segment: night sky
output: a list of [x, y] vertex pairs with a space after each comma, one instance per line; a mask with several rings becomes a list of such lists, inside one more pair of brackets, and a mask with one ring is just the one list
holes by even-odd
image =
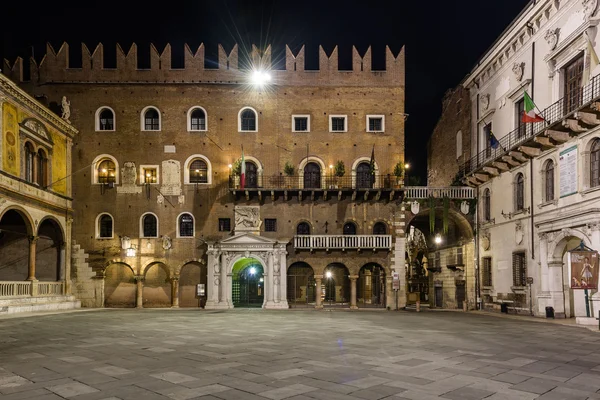
[[45, 43], [50, 42], [57, 51], [64, 40], [70, 44], [73, 58], [70, 66], [79, 67], [80, 42], [85, 42], [92, 52], [99, 41], [105, 45], [105, 57], [114, 53], [114, 42], [120, 42], [126, 54], [132, 42], [136, 42], [142, 67], [149, 64], [149, 43], [155, 43], [160, 53], [166, 43], [171, 43], [175, 67], [183, 60], [183, 43], [188, 43], [194, 51], [201, 42], [205, 44], [207, 58], [216, 60], [217, 44], [221, 43], [228, 52], [235, 43], [247, 48], [252, 44], [273, 46], [273, 59], [284, 65], [283, 51], [286, 43], [296, 52], [302, 45], [306, 46], [307, 69], [318, 69], [318, 45], [322, 44], [329, 55], [337, 44], [341, 69], [351, 69], [351, 46], [355, 45], [362, 55], [371, 44], [374, 69], [383, 69], [387, 44], [396, 55], [402, 46], [406, 45], [406, 111], [409, 115], [406, 127], [406, 158], [412, 165], [412, 173], [422, 176], [421, 185], [426, 183], [426, 144], [441, 111], [441, 100], [446, 90], [457, 85], [494, 41], [529, 1], [525, 0], [493, 1], [486, 0], [370, 1], [307, 0], [303, 1], [262, 0], [250, 1], [183, 1], [141, 2], [104, 0], [95, 2], [63, 0], [37, 4], [14, 1], [4, 4], [1, 57], [14, 61], [16, 56], [29, 57], [32, 51], [39, 62], [45, 50]]

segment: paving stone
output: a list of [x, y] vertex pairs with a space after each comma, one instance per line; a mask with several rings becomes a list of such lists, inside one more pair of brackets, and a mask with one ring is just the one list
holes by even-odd
[[273, 400], [279, 400], [288, 398], [293, 396], [302, 394], [317, 390], [316, 388], [300, 384], [292, 385], [259, 393], [259, 395]]
[[557, 386], [557, 382], [535, 378], [531, 378], [519, 384], [513, 386], [512, 389], [522, 391], [530, 392], [534, 393], [541, 394], [545, 393], [553, 389]]
[[503, 373], [495, 376], [490, 379], [497, 381], [511, 383], [513, 384], [517, 384], [525, 381], [531, 378], [525, 375], [521, 375], [508, 372], [507, 373]]
[[468, 387], [463, 387], [444, 394], [441, 397], [449, 399], [460, 400], [478, 400], [486, 398], [495, 393], [490, 391]]
[[187, 388], [176, 391], [172, 393], [167, 394], [168, 397], [177, 400], [186, 400], [194, 398], [217, 393], [226, 391], [231, 389], [225, 386], [217, 384], [194, 388]]
[[77, 396], [91, 393], [98, 392], [98, 390], [94, 388], [84, 384], [77, 382], [73, 382], [71, 383], [48, 387], [47, 389], [55, 393], [60, 396], [67, 398], [73, 397]]
[[182, 374], [175, 372], [165, 372], [163, 373], [153, 374], [149, 376], [159, 379], [172, 383], [176, 384], [193, 381], [197, 379], [197, 378], [187, 375]]
[[95, 368], [92, 370], [95, 371], [99, 373], [113, 377], [120, 377], [118, 376], [129, 374], [133, 372], [133, 371], [127, 369], [114, 366], [105, 366], [107, 367]]

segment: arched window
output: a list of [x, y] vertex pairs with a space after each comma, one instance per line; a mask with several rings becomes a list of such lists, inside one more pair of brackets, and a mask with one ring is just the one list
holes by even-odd
[[153, 214], [145, 214], [142, 218], [142, 233], [143, 233], [142, 237], [150, 238], [154, 238], [158, 237], [158, 224], [157, 217]]
[[192, 215], [188, 213], [180, 214], [178, 221], [179, 228], [178, 226], [179, 237], [194, 237], [194, 220]]
[[515, 211], [520, 211], [524, 209], [524, 178], [522, 173], [518, 173], [516, 177], [515, 182]]
[[253, 109], [249, 108], [245, 108], [240, 112], [239, 117], [239, 131], [257, 131], [257, 117], [256, 113]]
[[201, 108], [194, 108], [189, 115], [189, 131], [207, 131], [206, 122], [206, 115], [205, 111]]
[[544, 171], [545, 195], [545, 202], [553, 201], [555, 196], [554, 191], [554, 164], [552, 160], [547, 160]]
[[357, 231], [356, 225], [352, 222], [348, 222], [344, 224], [343, 229], [343, 234], [346, 235], [356, 235], [356, 231]]
[[111, 215], [107, 214], [102, 214], [98, 217], [97, 222], [98, 226], [97, 227], [97, 238], [113, 238], [113, 219]]
[[310, 225], [306, 222], [302, 222], [297, 225], [297, 235], [310, 235]]
[[98, 183], [116, 183], [116, 170], [115, 165], [113, 161], [109, 159], [105, 159], [98, 163], [97, 171]]
[[490, 221], [491, 219], [491, 199], [490, 190], [491, 189], [487, 188], [484, 190], [483, 201], [483, 217], [484, 221]]
[[115, 116], [113, 110], [109, 108], [105, 107], [101, 109], [97, 112], [96, 130], [101, 131], [113, 131], [115, 128]]
[[380, 221], [380, 222], [375, 223], [374, 227], [373, 225], [373, 234], [376, 235], [386, 235], [387, 233], [387, 225], [383, 222]]
[[208, 183], [208, 167], [205, 161], [197, 159], [190, 163], [189, 172], [190, 183]]
[[42, 187], [46, 187], [48, 183], [47, 176], [48, 178], [48, 160], [45, 152], [40, 148], [37, 155], [37, 181], [38, 185]]
[[25, 180], [29, 182], [34, 182], [34, 161], [35, 151], [31, 143], [27, 142], [24, 147], [25, 147]]
[[600, 186], [600, 139], [596, 139], [593, 143], [591, 148], [590, 155], [590, 187], [596, 187]]
[[160, 115], [157, 109], [153, 107], [148, 107], [143, 113], [143, 131], [160, 131]]

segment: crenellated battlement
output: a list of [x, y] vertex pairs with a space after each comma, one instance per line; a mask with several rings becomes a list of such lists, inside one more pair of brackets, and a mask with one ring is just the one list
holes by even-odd
[[[382, 71], [373, 71], [371, 67], [371, 47], [361, 56], [353, 45], [352, 52], [352, 71], [340, 71], [338, 61], [338, 46], [329, 55], [319, 45], [319, 70], [305, 70], [305, 49], [304, 45], [295, 56], [288, 45], [285, 50], [285, 70], [274, 70], [271, 57], [272, 50], [270, 44], [263, 52], [253, 44], [249, 53], [241, 53], [237, 43], [228, 54], [220, 43], [218, 49], [218, 67], [213, 69], [205, 68], [205, 48], [203, 43], [194, 51], [186, 44], [184, 48], [184, 68], [172, 68], [171, 45], [167, 44], [161, 54], [153, 44], [150, 45], [150, 69], [138, 69], [137, 45], [133, 43], [126, 54], [120, 45], [116, 44], [116, 68], [104, 68], [104, 47], [101, 43], [91, 53], [86, 45], [82, 43], [82, 68], [69, 68], [69, 46], [65, 41], [57, 52], [49, 43], [46, 47], [46, 53], [38, 65], [32, 57], [30, 61], [31, 81], [37, 84], [55, 83], [200, 83], [239, 84], [248, 82], [249, 72], [255, 69], [271, 70], [274, 83], [296, 86], [404, 86], [404, 67], [405, 63], [404, 46], [396, 57], [386, 45], [386, 69]], [[14, 63], [4, 60], [3, 72], [14, 81], [23, 82], [23, 59], [19, 57]]]

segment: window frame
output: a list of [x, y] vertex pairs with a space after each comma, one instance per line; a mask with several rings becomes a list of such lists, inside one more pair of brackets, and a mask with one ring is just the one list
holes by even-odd
[[[195, 185], [211, 185], [213, 181], [212, 178], [213, 172], [212, 165], [209, 159], [205, 156], [201, 154], [193, 154], [187, 158], [184, 164], [184, 184]], [[207, 166], [207, 183], [202, 183], [198, 182], [198, 183], [190, 181], [190, 168], [193, 161], [200, 160], [205, 162]]]
[[492, 257], [487, 256], [489, 257], [482, 257], [482, 267], [481, 272], [482, 274], [481, 279], [482, 283], [482, 287], [492, 287], [493, 285], [492, 262]]
[[[140, 125], [141, 131], [146, 132], [158, 132], [162, 131], [162, 117], [160, 109], [159, 109], [155, 106], [147, 106], [142, 109], [142, 110], [140, 114]], [[158, 116], [158, 129], [146, 129], [145, 120], [145, 115], [148, 110], [153, 109], [157, 112]]]
[[[176, 238], [180, 238], [184, 239], [193, 238], [195, 237], [195, 218], [193, 214], [189, 212], [182, 212], [177, 216], [176, 223]], [[180, 226], [181, 218], [185, 215], [190, 215], [192, 219], [192, 235], [187, 236], [189, 235], [182, 236], [181, 233], [181, 224]]]
[[[265, 232], [277, 232], [277, 218], [265, 218], [264, 220]], [[271, 223], [273, 224], [273, 229], [268, 229], [268, 224]]]
[[[377, 221], [373, 224], [372, 233], [374, 235], [388, 235], [389, 229], [388, 225], [386, 222], [382, 221]], [[375, 233], [375, 230], [376, 226], [383, 226], [384, 228], [385, 233]]]
[[[291, 129], [292, 127], [292, 132], [305, 133], [310, 133], [311, 129], [311, 121], [310, 114], [293, 114], [292, 117], [292, 124]], [[307, 130], [301, 131], [303, 130], [296, 130], [296, 126], [295, 124], [296, 118], [306, 118], [307, 120]]]
[[[107, 240], [114, 239], [115, 221], [114, 217], [109, 213], [107, 212], [102, 212], [97, 215], [97, 216], [95, 220], [95, 239], [100, 240]], [[101, 236], [101, 226], [100, 228], [101, 217], [103, 216], [106, 215], [110, 217], [112, 222], [111, 227], [111, 235], [109, 236]]]
[[[190, 108], [187, 113], [187, 131], [190, 132], [207, 132], [208, 130], [208, 115], [205, 108], [201, 106], [197, 105]], [[192, 129], [192, 114], [196, 109], [204, 111], [204, 116], [205, 124], [204, 122], [205, 129]]]
[[[146, 238], [144, 239], [153, 238], [158, 238], [160, 237], [159, 220], [158, 216], [155, 213], [151, 212], [147, 212], [143, 214], [142, 214], [140, 218], [140, 238]], [[145, 235], [144, 224], [144, 218], [149, 215], [151, 215], [155, 217], [156, 223], [156, 236], [147, 236]]]
[[[348, 132], [348, 115], [334, 114], [333, 115], [329, 115], [329, 133], [343, 133]], [[344, 120], [344, 130], [333, 130], [333, 118], [343, 118]]]
[[[98, 132], [115, 132], [116, 130], [116, 115], [115, 110], [108, 106], [101, 106], [96, 110], [95, 117], [95, 131]], [[113, 118], [113, 129], [101, 129], [100, 118], [101, 113], [105, 110], [108, 110], [112, 112]]]
[[[306, 221], [301, 221], [296, 224], [296, 230], [295, 228], [296, 234], [297, 235], [306, 236], [310, 236], [312, 232], [312, 227], [310, 223]], [[299, 233], [299, 228], [302, 224], [302, 226], [307, 226], [308, 228], [308, 233]]]
[[[218, 218], [218, 231], [221, 232], [230, 232], [232, 231], [231, 226], [231, 218], [227, 218], [229, 217], [225, 218]], [[225, 229], [225, 222], [228, 228], [229, 229]], [[223, 229], [221, 229], [222, 224], [220, 223], [223, 222]]]
[[[491, 121], [486, 124], [485, 122], [483, 126], [482, 127], [482, 134], [484, 138], [486, 144], [485, 151], [485, 156], [486, 158], [491, 157], [492, 153], [491, 138], [491, 133], [493, 133], [493, 126], [492, 121]], [[489, 126], [489, 131], [488, 129]]]
[[[556, 197], [555, 186], [555, 172], [556, 170], [554, 161], [551, 158], [544, 163], [544, 170], [543, 168], [544, 176], [543, 182], [544, 184], [544, 202], [549, 202], [554, 201]], [[548, 175], [551, 170], [551, 176]], [[550, 188], [549, 183], [552, 183]], [[551, 193], [549, 192], [551, 188]], [[549, 199], [549, 194], [551, 195]]]
[[36, 184], [35, 167], [37, 155], [37, 151], [36, 148], [32, 142], [28, 140], [26, 140], [23, 145], [23, 156], [24, 162], [23, 175], [23, 179], [27, 182], [32, 184]]
[[[238, 133], [251, 132], [258, 132], [259, 128], [259, 119], [258, 117], [259, 113], [254, 108], [249, 106], [244, 106], [246, 107], [241, 108], [238, 113]], [[247, 110], [250, 110], [254, 112], [255, 118], [255, 129], [253, 130], [242, 130], [242, 113]]]
[[[592, 142], [590, 149], [590, 155], [589, 171], [590, 175], [589, 180], [589, 188], [595, 188], [600, 187], [600, 138], [595, 138]], [[595, 181], [594, 178], [594, 173], [595, 169], [597, 172]], [[595, 155], [595, 160], [593, 159]]]
[[[512, 269], [513, 287], [526, 287], [527, 283], [527, 259], [525, 251], [517, 251], [512, 253]], [[517, 261], [522, 261], [520, 266], [522, 270], [519, 275], [523, 276], [517, 276], [519, 265], [516, 265]]]
[[156, 171], [156, 182], [152, 183], [147, 183], [152, 185], [156, 185], [160, 184], [160, 169], [159, 165], [140, 165], [139, 168], [139, 181], [142, 185], [146, 184], [145, 179], [145, 170], [148, 169], [155, 169]]
[[[514, 212], [522, 212], [525, 208], [525, 178], [523, 173], [520, 172], [516, 174], [514, 181]], [[519, 183], [519, 177], [521, 180]]]
[[490, 188], [485, 188], [483, 198], [484, 198], [483, 205], [483, 218], [485, 222], [487, 222], [491, 221], [491, 192]]
[[[366, 115], [366, 132], [379, 133], [385, 133], [385, 115], [381, 114], [382, 115]], [[381, 119], [381, 130], [371, 130], [370, 127], [370, 119], [373, 119]]]
[[[95, 167], [96, 180], [96, 184], [101, 185], [108, 185], [113, 184], [113, 185], [117, 183], [117, 179], [118, 169], [117, 165], [112, 159], [108, 158], [101, 158], [96, 164], [95, 162], [96, 168]], [[114, 174], [115, 174], [113, 182], [109, 182], [108, 180], [113, 177], [107, 176], [107, 181], [105, 182], [100, 182], [100, 170], [99, 172], [101, 165], [105, 162], [110, 162], [113, 164], [114, 168]]]

